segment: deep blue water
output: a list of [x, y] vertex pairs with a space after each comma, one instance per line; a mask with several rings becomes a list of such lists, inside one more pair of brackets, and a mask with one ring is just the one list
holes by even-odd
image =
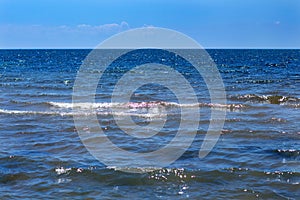
[[[0, 50], [0, 199], [32, 198], [113, 199], [186, 199], [300, 199], [300, 54], [300, 50], [207, 50], [217, 66], [224, 81], [228, 105], [218, 105], [210, 104], [209, 94], [203, 80], [196, 75], [187, 63], [174, 60], [166, 55], [163, 61], [179, 70], [189, 81], [196, 92], [200, 104], [194, 105], [180, 105], [176, 99], [176, 95], [165, 87], [153, 84], [147, 84], [137, 90], [131, 99], [132, 104], [110, 104], [110, 95], [116, 82], [128, 69], [139, 64], [133, 55], [129, 58], [121, 59], [112, 64], [98, 84], [94, 107], [101, 127], [113, 142], [121, 148], [134, 152], [146, 152], [156, 150], [169, 143], [178, 128], [181, 107], [186, 106], [192, 108], [201, 107], [201, 119], [188, 119], [200, 122], [196, 138], [188, 150], [176, 161], [170, 165], [152, 172], [136, 173], [127, 173], [105, 165], [93, 157], [82, 144], [74, 124], [73, 115], [79, 114], [72, 111], [72, 97], [74, 81], [81, 64], [91, 50]], [[136, 139], [121, 132], [113, 117], [121, 118], [129, 114], [136, 123], [143, 127], [167, 115], [167, 121], [163, 130], [157, 135], [151, 138]], [[225, 123], [220, 139], [210, 154], [202, 159], [198, 159], [198, 152], [208, 127], [211, 109], [222, 109], [227, 111]], [[85, 115], [90, 111], [90, 105], [78, 105]], [[156, 54], [150, 51], [145, 53], [144, 59], [155, 59]], [[111, 107], [121, 108], [120, 112], [112, 114]], [[150, 109], [154, 105], [161, 106], [163, 110]], [[100, 73], [96, 68], [88, 73]], [[186, 128], [187, 135], [192, 131]]]

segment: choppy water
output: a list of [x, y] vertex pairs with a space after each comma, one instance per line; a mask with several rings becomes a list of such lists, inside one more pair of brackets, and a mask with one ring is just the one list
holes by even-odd
[[[139, 89], [132, 98], [132, 103], [110, 103], [109, 95], [114, 83], [114, 78], [119, 78], [133, 61], [129, 60], [118, 61], [104, 81], [99, 82], [95, 104], [75, 104], [83, 112], [75, 112], [72, 108], [72, 98], [73, 86], [77, 71], [90, 50], [0, 50], [0, 199], [26, 198], [119, 199], [131, 198], [160, 199], [188, 198], [193, 199], [300, 199], [300, 50], [207, 50], [220, 71], [226, 90], [228, 104], [210, 104], [208, 93], [202, 81], [193, 76], [188, 66], [175, 63], [189, 79], [197, 93], [199, 104], [179, 104], [173, 93], [157, 85], [147, 85]], [[122, 172], [112, 166], [106, 166], [94, 158], [85, 148], [81, 142], [74, 125], [73, 115], [89, 115], [91, 109], [96, 112], [99, 122], [111, 140], [121, 147], [136, 152], [152, 151], [166, 145], [174, 135], [178, 127], [178, 113], [181, 107], [192, 109], [200, 107], [202, 112], [198, 133], [191, 147], [175, 162], [167, 167], [148, 173], [146, 168], [144, 173], [138, 174]], [[132, 116], [136, 123], [142, 125], [168, 116], [168, 122], [165, 129], [158, 135], [150, 139], [136, 139], [120, 134], [112, 116], [117, 117]], [[198, 152], [209, 124], [211, 109], [227, 110], [227, 114], [223, 131], [220, 139], [211, 153], [203, 159], [198, 159]], [[163, 59], [171, 65], [172, 60]], [[111, 108], [118, 108], [119, 112], [115, 112]], [[154, 56], [149, 52], [145, 56]], [[101, 73], [96, 70], [90, 73]]]

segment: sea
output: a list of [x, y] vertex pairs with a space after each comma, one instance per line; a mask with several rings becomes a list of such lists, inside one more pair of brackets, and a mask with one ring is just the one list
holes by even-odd
[[[111, 94], [118, 79], [126, 72], [136, 73], [134, 66], [143, 63], [143, 58], [150, 62], [152, 58], [157, 59], [161, 52], [152, 50], [144, 51], [140, 57], [131, 56], [122, 58], [112, 63], [96, 86], [95, 102], [91, 104], [73, 104], [72, 99], [75, 81], [82, 64], [92, 49], [24, 49], [20, 50], [0, 50], [0, 199], [228, 199], [300, 199], [300, 49], [207, 49], [208, 53], [218, 69], [223, 81], [226, 97], [226, 104], [215, 104], [211, 102], [209, 91], [201, 77], [195, 75], [190, 65], [180, 60], [169, 59], [167, 54], [161, 59], [161, 63], [176, 67], [192, 86], [198, 100], [197, 104], [185, 104], [180, 102], [169, 88], [158, 84], [146, 84], [134, 90], [128, 103], [111, 101]], [[138, 169], [131, 166], [117, 167], [118, 161], [114, 151], [103, 151], [104, 157], [110, 158], [117, 165], [109, 165], [96, 157], [88, 150], [82, 141], [74, 121], [74, 116], [84, 117], [96, 114], [98, 123], [106, 136], [113, 144], [126, 151], [137, 153], [151, 152], [169, 145], [175, 145], [170, 142], [176, 135], [180, 125], [181, 111], [183, 107], [200, 110], [200, 118], [188, 118], [189, 122], [198, 124], [195, 130], [186, 126], [184, 133], [188, 138], [194, 131], [197, 134], [190, 145], [179, 158], [166, 166], [150, 169], [142, 163]], [[227, 113], [219, 139], [207, 156], [199, 159], [199, 151], [207, 133], [213, 110], [220, 110]], [[154, 135], [150, 134], [157, 130], [148, 129], [150, 137], [134, 137], [141, 131], [134, 126], [146, 127], [152, 123], [166, 119], [165, 126]], [[129, 117], [135, 122], [121, 125], [115, 122]], [[176, 86], [178, 80], [170, 78], [166, 71], [165, 76], [171, 84]], [[95, 68], [85, 73], [103, 74], [104, 72]], [[130, 134], [120, 130], [125, 127]], [[92, 131], [86, 126], [85, 132]], [[165, 73], [158, 70], [159, 75]]]

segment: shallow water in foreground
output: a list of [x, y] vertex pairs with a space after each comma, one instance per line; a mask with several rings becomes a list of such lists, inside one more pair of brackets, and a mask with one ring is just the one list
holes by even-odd
[[[72, 107], [72, 90], [77, 71], [83, 60], [90, 50], [0, 50], [0, 199], [28, 198], [116, 199], [135, 198], [156, 199], [219, 199], [299, 199], [300, 193], [300, 58], [300, 50], [207, 50], [217, 65], [223, 79], [227, 95], [228, 105], [216, 105], [209, 102], [207, 90], [203, 82], [190, 74], [188, 67], [182, 66], [191, 81], [198, 96], [199, 104], [179, 104], [172, 93], [156, 85], [148, 85], [138, 91], [131, 104], [118, 103], [114, 104], [108, 102], [113, 81], [108, 79], [101, 83], [104, 89], [97, 89], [96, 104], [75, 105], [83, 112], [73, 112]], [[197, 135], [191, 147], [175, 162], [167, 167], [150, 172], [145, 169], [129, 169], [133, 170], [145, 170], [144, 174], [121, 172], [113, 166], [106, 166], [92, 156], [83, 145], [74, 126], [73, 115], [88, 115], [91, 107], [96, 111], [98, 119], [105, 132], [116, 145], [134, 152], [143, 152], [152, 151], [166, 145], [174, 135], [178, 127], [179, 110], [182, 106], [190, 110], [200, 106], [201, 118]], [[143, 125], [168, 116], [167, 127], [155, 138], [139, 140], [120, 134], [112, 116], [120, 118], [130, 115], [138, 124]], [[198, 159], [198, 153], [209, 123], [211, 109], [221, 109], [227, 112], [223, 133], [213, 151], [203, 159]], [[128, 64], [126, 60], [115, 64], [117, 69], [110, 72], [111, 77], [117, 77], [124, 72], [122, 66]], [[114, 112], [111, 108], [118, 108], [121, 112]], [[162, 110], [152, 108], [158, 105]], [[190, 131], [187, 126], [186, 135]]]

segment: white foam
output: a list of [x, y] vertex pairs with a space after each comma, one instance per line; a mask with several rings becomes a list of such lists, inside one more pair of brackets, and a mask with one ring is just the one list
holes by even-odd
[[245, 107], [245, 105], [239, 104], [222, 104], [202, 103], [185, 104], [181, 104], [174, 102], [166, 102], [160, 101], [158, 102], [139, 102], [119, 103], [112, 103], [108, 102], [100, 103], [91, 103], [87, 102], [83, 103], [73, 103], [53, 102], [48, 102], [48, 104], [55, 107], [71, 109], [72, 108], [90, 109], [105, 108], [132, 108], [136, 109], [141, 108], [150, 108], [159, 106], [163, 106], [167, 107], [168, 106], [193, 108], [194, 107], [201, 107], [222, 108], [234, 108], [236, 109]]
[[133, 173], [146, 173], [159, 170], [163, 168], [155, 167], [123, 167], [111, 166], [107, 166], [107, 169], [110, 169], [116, 171], [121, 171]]
[[[51, 115], [70, 116], [76, 116], [74, 115], [80, 116], [84, 116], [96, 114], [93, 112], [69, 112], [51, 111], [47, 111], [49, 112], [43, 111], [28, 111], [14, 110], [10, 110], [0, 109], [0, 113], [5, 114], [27, 115]], [[124, 116], [133, 116], [145, 118], [159, 118], [163, 117], [167, 115], [166, 113], [141, 113], [121, 112], [96, 112], [97, 115], [105, 115]]]
[[54, 102], [48, 102], [48, 104], [55, 107], [71, 109], [72, 108], [90, 109], [103, 108], [120, 107], [124, 106], [126, 104], [118, 103], [88, 103], [90, 102], [82, 103], [72, 103]]
[[11, 114], [28, 115], [58, 115], [65, 116], [63, 115], [69, 116], [67, 115], [71, 116], [75, 113], [62, 112], [48, 111], [49, 112], [45, 111], [32, 111], [16, 110], [10, 110], [0, 109], [0, 113], [7, 114]]
[[67, 168], [59, 167], [61, 168], [56, 168], [55, 171], [58, 175], [67, 173], [71, 171], [71, 168]]

